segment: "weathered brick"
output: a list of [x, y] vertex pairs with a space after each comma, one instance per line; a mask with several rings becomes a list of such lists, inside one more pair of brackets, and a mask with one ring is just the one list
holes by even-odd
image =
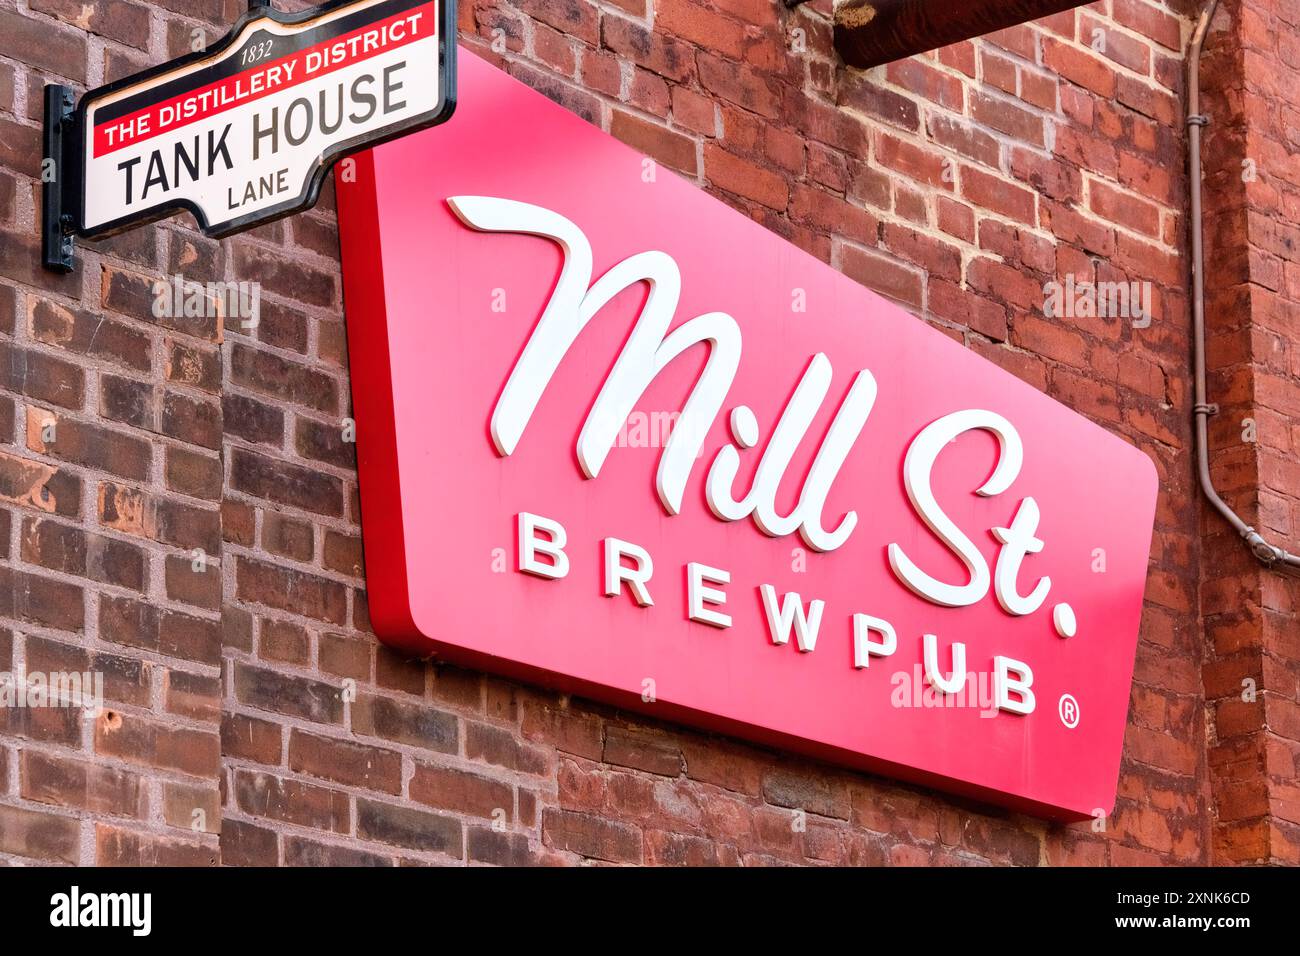
[[459, 720], [452, 714], [425, 704], [412, 703], [374, 695], [361, 694], [354, 703], [352, 710], [352, 727], [358, 734], [421, 747], [438, 752], [453, 754], [459, 751]]
[[526, 866], [536, 862], [527, 837], [522, 834], [501, 832], [485, 827], [467, 826], [466, 849], [468, 860], [502, 866]]
[[79, 528], [44, 518], [26, 517], [22, 529], [21, 550], [24, 561], [55, 570], [139, 591], [145, 587], [145, 560], [142, 550], [134, 545], [101, 535], [89, 534]]
[[53, 413], [30, 405], [27, 411], [27, 447], [32, 451], [131, 480], [143, 480], [148, 476], [152, 458], [152, 447], [146, 440], [115, 430]]
[[346, 619], [346, 588], [337, 582], [311, 574], [240, 556], [236, 568], [236, 593], [242, 600], [306, 616], [332, 624], [343, 624]]
[[105, 527], [189, 550], [199, 549], [209, 555], [220, 554], [220, 513], [214, 510], [148, 494], [113, 482], [100, 482], [98, 497], [99, 522]]
[[305, 628], [293, 622], [262, 619], [259, 629], [258, 654], [264, 660], [307, 666], [310, 654], [310, 636]]
[[465, 754], [468, 758], [482, 761], [525, 773], [540, 774], [546, 771], [548, 764], [545, 754], [538, 748], [519, 740], [510, 732], [505, 729], [477, 723], [467, 723], [466, 728]]
[[288, 759], [290, 770], [342, 784], [396, 795], [402, 791], [402, 763], [400, 754], [368, 745], [314, 735], [295, 729], [290, 734]]
[[219, 862], [219, 849], [216, 843], [132, 831], [105, 823], [98, 823], [95, 828], [96, 864], [102, 866], [160, 866], [183, 867], [214, 866]]
[[27, 16], [13, 9], [0, 9], [0, 54], [83, 84], [86, 80], [87, 40], [81, 32]]
[[266, 773], [240, 770], [234, 776], [234, 798], [239, 810], [254, 816], [316, 829], [345, 833], [350, 829], [351, 812], [347, 795], [341, 792]]
[[306, 365], [294, 362], [269, 352], [236, 344], [231, 353], [230, 375], [233, 382], [248, 389], [315, 409], [322, 412], [334, 412], [338, 406], [338, 388], [334, 379]]
[[165, 343], [166, 354], [163, 377], [169, 382], [215, 392], [220, 389], [221, 370], [220, 353], [215, 349], [169, 339]]
[[222, 421], [225, 432], [253, 443], [281, 446], [284, 435], [284, 416], [281, 410], [273, 406], [236, 393], [227, 392], [222, 395]]
[[79, 366], [34, 350], [22, 349], [8, 342], [0, 341], [0, 388], [46, 403], [69, 409], [80, 409], [84, 396], [84, 374]]
[[74, 0], [31, 0], [30, 9], [48, 14], [74, 26], [88, 29], [92, 32], [146, 50], [150, 36], [148, 8], [122, 0], [106, 0], [89, 9]]
[[783, 177], [731, 153], [711, 142], [705, 148], [705, 176], [715, 187], [761, 203], [777, 210], [785, 210], [789, 197], [789, 186]]
[[209, 610], [218, 610], [221, 602], [221, 581], [219, 567], [206, 561], [198, 562], [188, 556], [167, 555], [165, 562], [165, 584], [167, 596], [170, 600]]
[[310, 562], [315, 550], [315, 537], [312, 525], [306, 521], [302, 521], [272, 512], [266, 512], [263, 516], [261, 539], [262, 546], [268, 551], [301, 562]]
[[370, 646], [367, 641], [340, 634], [324, 633], [319, 636], [318, 660], [320, 668], [325, 673], [357, 680], [367, 680], [370, 676]]
[[215, 664], [220, 660], [221, 631], [219, 622], [129, 598], [104, 595], [100, 600], [98, 624], [102, 638], [121, 644], [153, 651], [164, 655], [206, 664]]
[[214, 781], [211, 785], [195, 785], [166, 781], [163, 783], [162, 809], [163, 819], [169, 826], [195, 833], [218, 834], [221, 829], [221, 795]]
[[491, 819], [510, 820], [513, 807], [513, 789], [509, 784], [481, 775], [448, 767], [417, 764], [409, 785], [410, 798], [436, 808]]
[[166, 448], [164, 474], [168, 488], [181, 494], [209, 500], [220, 499], [222, 482], [222, 463], [220, 458], [182, 447], [171, 445]]
[[671, 777], [677, 777], [682, 771], [683, 760], [680, 748], [669, 738], [629, 727], [611, 726], [606, 730], [602, 759], [608, 763]]
[[[695, 55], [690, 45], [676, 38], [646, 29], [643, 25], [620, 17], [604, 17], [600, 22], [601, 41], [604, 46], [642, 66], [671, 80], [682, 82], [693, 76], [695, 67]], [[581, 0], [567, 0], [572, 4], [581, 6]]]
[[343, 514], [343, 485], [340, 479], [305, 467], [275, 460], [237, 446], [231, 454], [231, 483], [236, 490], [277, 503], [336, 517]]
[[618, 863], [643, 863], [643, 845], [641, 831], [627, 824], [577, 812], [548, 808], [543, 814], [543, 838], [550, 846], [600, 860]]
[[164, 706], [168, 712], [201, 721], [212, 722], [219, 720], [221, 711], [221, 689], [219, 677], [197, 674], [170, 668], [164, 675]]
[[120, 759], [135, 764], [183, 773], [198, 777], [215, 778], [220, 762], [220, 742], [218, 733], [173, 726], [162, 721], [121, 712], [105, 711], [94, 721], [94, 742], [96, 754]]
[[141, 816], [144, 806], [142, 800], [144, 793], [139, 775], [115, 768], [93, 764], [56, 755], [27, 750], [21, 754], [20, 768], [21, 796], [26, 800], [67, 808], [87, 810], [97, 814], [134, 817]]
[[463, 856], [462, 826], [455, 818], [396, 805], [361, 798], [357, 799], [357, 833], [364, 839], [426, 852], [439, 852], [458, 859]]
[[326, 844], [295, 835], [285, 835], [284, 864], [288, 866], [329, 867], [340, 867], [344, 866], [363, 867], [394, 866], [394, 861], [390, 858], [375, 853], [344, 846]]
[[242, 280], [259, 282], [266, 291], [310, 305], [327, 306], [334, 303], [336, 283], [333, 275], [288, 258], [273, 250], [236, 239], [233, 244], [234, 268]]
[[155, 430], [157, 426], [156, 391], [151, 384], [103, 372], [100, 376], [100, 413], [105, 419], [148, 430]]
[[[75, 817], [37, 811], [16, 806], [0, 805], [0, 852], [33, 859], [52, 862], [75, 863], [79, 862], [79, 822]], [[4, 20], [0, 19], [0, 28]]]
[[224, 866], [276, 866], [279, 862], [278, 836], [275, 830], [244, 821], [227, 819], [222, 822], [220, 838], [221, 861]]
[[698, 170], [695, 141], [660, 124], [647, 121], [633, 114], [620, 110], [615, 110], [612, 115], [610, 130], [611, 134], [636, 149], [673, 168], [693, 176]]
[[338, 422], [326, 423], [300, 416], [296, 418], [295, 433], [295, 447], [299, 455], [306, 459], [324, 462], [344, 469], [356, 469], [355, 442], [345, 439], [342, 423]]
[[845, 245], [842, 251], [842, 268], [845, 274], [879, 293], [916, 308], [921, 305], [923, 293], [923, 279], [918, 271], [898, 261], [873, 251]]
[[163, 434], [193, 444], [212, 449], [220, 449], [222, 438], [222, 409], [220, 404], [176, 392], [168, 391], [163, 396], [160, 417], [160, 428]]
[[146, 373], [151, 368], [150, 341], [148, 335], [122, 322], [78, 308], [70, 308], [47, 298], [32, 296], [28, 302], [28, 319], [31, 335], [37, 341], [83, 355], [107, 360], [124, 368]]
[[221, 729], [222, 756], [278, 766], [281, 760], [282, 735], [280, 726], [274, 722], [242, 714], [226, 712], [222, 714]]
[[80, 631], [84, 624], [84, 595], [81, 587], [37, 574], [23, 572], [7, 567], [0, 567], [0, 616], [11, 617], [63, 630]]
[[80, 512], [81, 479], [75, 474], [65, 469], [29, 458], [0, 451], [0, 500], [65, 517], [77, 517]]

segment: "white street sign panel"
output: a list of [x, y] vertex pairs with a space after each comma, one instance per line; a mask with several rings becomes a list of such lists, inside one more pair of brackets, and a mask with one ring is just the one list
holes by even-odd
[[357, 0], [326, 5], [293, 17], [267, 9], [248, 13], [213, 52], [199, 54], [87, 94], [80, 106], [82, 189], [78, 231], [85, 236], [102, 235], [185, 208], [194, 214], [207, 235], [224, 236], [313, 205], [325, 170], [338, 157], [403, 133], [444, 121], [454, 108], [454, 25], [442, 0]]

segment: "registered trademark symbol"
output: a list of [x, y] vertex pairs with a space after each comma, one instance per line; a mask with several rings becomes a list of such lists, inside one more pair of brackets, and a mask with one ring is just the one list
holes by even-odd
[[1058, 713], [1062, 722], [1068, 729], [1072, 729], [1078, 725], [1080, 717], [1079, 705], [1076, 699], [1070, 694], [1063, 694], [1058, 703]]

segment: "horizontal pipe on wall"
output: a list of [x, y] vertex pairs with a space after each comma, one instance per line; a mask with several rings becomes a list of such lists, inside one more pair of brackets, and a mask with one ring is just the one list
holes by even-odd
[[834, 37], [836, 50], [845, 63], [854, 67], [869, 68], [1084, 5], [1080, 0], [836, 0], [834, 11]]

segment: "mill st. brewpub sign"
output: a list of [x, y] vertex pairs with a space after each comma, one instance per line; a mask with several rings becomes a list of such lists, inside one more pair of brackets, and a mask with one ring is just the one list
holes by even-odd
[[628, 708], [1036, 812], [1075, 819], [1110, 810], [1115, 797], [1157, 494], [1157, 471], [1146, 455], [462, 49], [459, 110], [448, 123], [361, 154], [355, 182], [337, 188], [370, 611], [378, 635], [397, 647], [603, 699]]
[[45, 174], [43, 263], [49, 268], [65, 272], [73, 266], [73, 237], [98, 238], [187, 209], [208, 236], [225, 236], [313, 206], [324, 174], [338, 158], [365, 147], [445, 120], [455, 108], [455, 0], [339, 0], [293, 15], [265, 7], [251, 8], [215, 46], [92, 91], [74, 108], [71, 87], [46, 86], [45, 155], [54, 175]]

